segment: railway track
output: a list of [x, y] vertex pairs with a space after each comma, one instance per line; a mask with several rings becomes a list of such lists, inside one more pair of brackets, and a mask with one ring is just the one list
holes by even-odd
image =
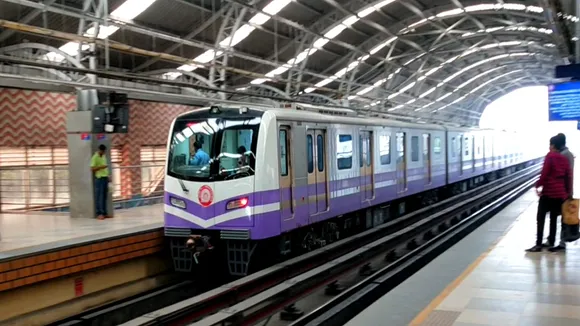
[[[142, 313], [143, 308], [134, 308], [145, 305], [151, 308], [159, 303], [158, 297], [169, 298], [174, 291], [182, 294], [178, 296], [181, 300], [184, 293], [195, 292], [193, 283], [185, 282], [157, 291], [78, 316], [73, 317], [57, 325], [117, 325], [126, 320], [134, 318], [122, 324], [127, 326], [148, 325], [186, 325], [192, 323], [196, 325], [252, 325], [265, 320], [281, 310], [284, 319], [293, 320], [300, 316], [300, 312], [294, 309], [293, 303], [323, 289], [328, 297], [337, 296], [325, 305], [324, 312], [333, 311], [329, 305], [350, 292], [368, 279], [377, 280], [377, 273], [385, 273], [385, 268], [392, 269], [406, 262], [417, 262], [410, 265], [416, 267], [422, 264], [412, 257], [434, 258], [433, 254], [415, 256], [436, 240], [440, 239], [468, 221], [475, 221], [474, 216], [489, 211], [486, 207], [501, 199], [506, 192], [526, 187], [539, 172], [540, 165], [534, 165], [511, 175], [488, 183], [477, 188], [420, 209], [376, 227], [298, 257], [280, 263], [243, 278], [189, 298], [142, 315], [136, 318], [136, 313]], [[302, 323], [313, 318], [316, 310], [296, 322]], [[481, 216], [477, 221], [483, 221]]]

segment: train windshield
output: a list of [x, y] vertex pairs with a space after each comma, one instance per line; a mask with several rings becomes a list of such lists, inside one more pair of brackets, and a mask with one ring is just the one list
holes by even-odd
[[221, 115], [214, 118], [201, 118], [199, 114], [190, 114], [177, 119], [174, 125], [168, 159], [168, 175], [181, 179], [195, 181], [216, 181], [234, 179], [254, 175], [256, 144], [261, 117], [254, 114], [236, 115]]

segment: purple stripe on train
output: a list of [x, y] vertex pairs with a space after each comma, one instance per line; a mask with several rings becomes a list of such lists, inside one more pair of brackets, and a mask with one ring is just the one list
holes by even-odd
[[[293, 216], [288, 220], [283, 217], [289, 215], [290, 209], [282, 211], [278, 210], [253, 215], [254, 225], [251, 229], [251, 239], [262, 239], [278, 235], [282, 232], [289, 231], [296, 228], [328, 219], [335, 216], [348, 213], [368, 206], [390, 201], [397, 198], [397, 192], [395, 187], [382, 187], [375, 190], [375, 199], [371, 201], [363, 201], [362, 193], [357, 193], [329, 199], [330, 208], [329, 211], [312, 214], [311, 209], [308, 205], [299, 205], [294, 208]], [[186, 228], [195, 228], [196, 226], [192, 223], [170, 214], [165, 213], [165, 223], [166, 227]], [[219, 224], [208, 228], [210, 230], [216, 230], [223, 229], [226, 224], [229, 229], [248, 229], [248, 226], [244, 227], [247, 222], [236, 219]], [[425, 180], [419, 180], [408, 183], [408, 192], [419, 192], [425, 190]], [[432, 182], [433, 188], [445, 183], [445, 176], [434, 177]]]
[[[171, 205], [171, 197], [182, 200], [186, 203], [186, 211], [205, 220], [227, 213], [227, 203], [238, 198], [247, 197], [249, 200], [248, 206], [254, 206], [265, 205], [287, 200], [290, 200], [289, 196], [282, 198], [280, 196], [280, 190], [277, 189], [244, 194], [228, 198], [215, 203], [208, 207], [204, 207], [188, 198], [166, 191], [164, 200], [164, 204]], [[326, 189], [326, 184], [312, 184], [307, 186], [295, 187], [295, 197], [304, 197], [306, 201], [309, 196], [313, 196], [324, 193]], [[352, 188], [360, 186], [362, 177], [355, 177], [351, 178], [330, 181], [330, 192]], [[375, 174], [375, 183], [388, 180], [393, 180], [395, 177], [395, 172], [387, 172], [383, 173]], [[370, 176], [367, 176], [366, 184], [370, 184]], [[423, 170], [421, 168], [410, 170]], [[304, 191], [308, 189], [307, 193]]]

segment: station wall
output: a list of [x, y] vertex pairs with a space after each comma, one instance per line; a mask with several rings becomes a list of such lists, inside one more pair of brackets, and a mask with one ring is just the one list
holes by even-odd
[[[28, 90], [0, 88], [0, 148], [32, 148], [51, 147], [66, 148], [66, 112], [76, 109], [76, 94], [56, 93]], [[173, 118], [179, 114], [195, 108], [190, 106], [162, 103], [139, 101], [130, 101], [130, 112], [129, 133], [124, 135], [114, 135], [112, 140], [114, 148], [120, 153], [120, 166], [129, 167], [141, 167], [141, 148], [146, 147], [162, 147], [166, 145], [169, 126]], [[129, 197], [141, 193], [141, 172], [139, 168], [121, 169], [121, 190], [123, 197]]]

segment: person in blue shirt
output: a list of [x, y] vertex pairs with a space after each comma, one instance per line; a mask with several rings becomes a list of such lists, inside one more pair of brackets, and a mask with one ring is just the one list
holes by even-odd
[[205, 152], [203, 150], [200, 143], [196, 141], [195, 143], [194, 141], [194, 146], [195, 153], [191, 155], [190, 162], [189, 160], [190, 165], [199, 166], [203, 166], [209, 164], [210, 159], [209, 155]]

